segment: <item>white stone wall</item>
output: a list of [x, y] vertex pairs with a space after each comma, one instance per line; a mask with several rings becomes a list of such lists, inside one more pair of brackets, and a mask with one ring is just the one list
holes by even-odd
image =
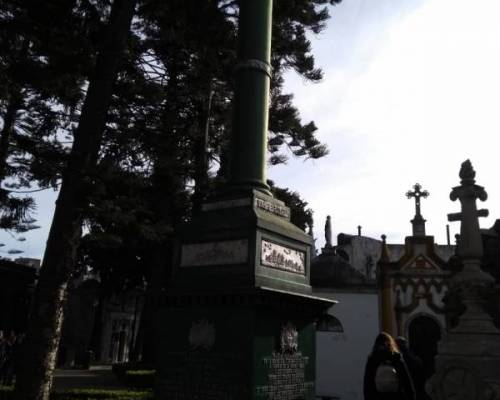
[[[374, 263], [374, 267], [373, 267], [369, 278], [375, 278], [376, 264], [380, 258], [381, 250], [381, 241], [377, 239], [363, 236], [353, 236], [349, 244], [341, 246], [337, 246], [338, 249], [341, 249], [348, 254], [350, 264], [357, 270], [366, 275], [367, 269], [366, 267], [368, 258], [370, 257]], [[454, 253], [456, 247], [452, 245], [436, 245], [434, 247], [437, 255], [446, 262], [447, 262]], [[388, 247], [391, 261], [397, 261], [403, 256], [405, 248], [404, 244], [390, 244], [389, 242]]]
[[454, 255], [455, 251], [455, 246], [453, 245], [435, 245], [434, 249], [437, 255], [446, 262]]
[[379, 330], [378, 297], [376, 293], [349, 293], [334, 291], [329, 293], [321, 292], [315, 292], [318, 296], [334, 298], [340, 302], [329, 310], [330, 314], [336, 317], [344, 327], [344, 333], [322, 332], [317, 332], [316, 371], [316, 396], [336, 396], [342, 400], [363, 400], [363, 380], [365, 364]]

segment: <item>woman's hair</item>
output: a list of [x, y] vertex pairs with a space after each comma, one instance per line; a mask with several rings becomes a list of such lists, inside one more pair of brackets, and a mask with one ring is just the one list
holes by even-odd
[[380, 352], [378, 351], [384, 350], [388, 351], [392, 353], [399, 353], [399, 350], [397, 345], [395, 341], [391, 335], [385, 332], [382, 332], [377, 335], [373, 348], [373, 353]]

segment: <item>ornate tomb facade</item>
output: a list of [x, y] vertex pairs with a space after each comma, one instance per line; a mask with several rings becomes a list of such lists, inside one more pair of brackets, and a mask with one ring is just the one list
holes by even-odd
[[361, 235], [360, 226], [357, 235], [338, 234], [337, 245], [333, 246], [327, 232], [331, 229], [329, 219], [325, 227], [326, 244], [321, 253], [312, 260], [311, 283], [316, 294], [323, 297], [334, 296], [340, 302], [329, 310], [329, 315], [336, 320], [336, 324], [322, 320], [317, 326], [317, 380], [318, 394], [348, 400], [363, 399], [362, 384], [365, 363], [376, 335], [383, 329], [394, 336], [408, 337], [412, 350], [424, 360], [428, 378], [433, 374], [438, 342], [446, 332], [448, 321], [443, 300], [447, 290], [447, 280], [452, 274], [448, 262], [455, 252], [455, 246], [436, 244], [433, 237], [426, 234], [425, 221], [421, 214], [421, 199], [427, 197], [428, 193], [421, 190], [421, 186], [416, 184], [407, 196], [415, 199], [416, 214], [412, 221], [412, 235], [405, 238], [405, 244], [387, 244], [385, 236], [379, 240]]

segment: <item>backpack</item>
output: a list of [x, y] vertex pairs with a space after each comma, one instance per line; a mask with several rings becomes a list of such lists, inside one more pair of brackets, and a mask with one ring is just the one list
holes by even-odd
[[381, 363], [377, 368], [375, 376], [375, 384], [377, 392], [388, 393], [388, 392], [393, 393], [398, 392], [399, 386], [399, 382], [397, 373], [393, 365], [386, 363]]

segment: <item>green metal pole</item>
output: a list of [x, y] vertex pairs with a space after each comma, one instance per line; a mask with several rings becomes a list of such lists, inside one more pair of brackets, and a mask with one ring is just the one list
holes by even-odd
[[272, 0], [240, 0], [238, 62], [235, 72], [236, 81], [233, 108], [233, 127], [230, 160], [230, 185], [236, 189], [246, 190], [257, 189], [270, 195], [269, 188], [266, 182], [266, 158], [270, 78], [271, 74], [270, 59], [271, 47], [272, 9]]

